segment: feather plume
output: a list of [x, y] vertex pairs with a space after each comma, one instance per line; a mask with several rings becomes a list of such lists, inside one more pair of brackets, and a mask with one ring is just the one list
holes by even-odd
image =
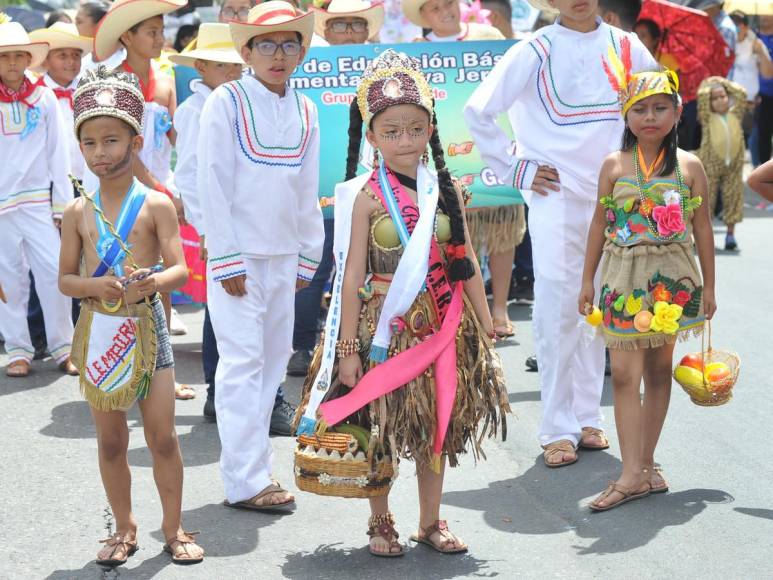
[[626, 84], [630, 81], [632, 74], [632, 67], [631, 44], [629, 37], [624, 37], [621, 41], [621, 56], [624, 73], [624, 80]]

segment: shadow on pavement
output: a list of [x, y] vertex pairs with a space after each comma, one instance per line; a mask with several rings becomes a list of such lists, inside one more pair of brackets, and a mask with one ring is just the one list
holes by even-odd
[[94, 560], [86, 564], [83, 568], [75, 570], [57, 570], [47, 576], [45, 580], [119, 580], [123, 578], [135, 580], [154, 578], [161, 570], [167, 566], [173, 565], [168, 554], [160, 553], [156, 556], [144, 560], [135, 567], [130, 567], [137, 561], [130, 559], [126, 565], [111, 569], [102, 567], [96, 564]]
[[[615, 478], [621, 468], [621, 461], [605, 452], [580, 452], [578, 463], [570, 467], [552, 470], [544, 466], [541, 456], [535, 460], [535, 464], [519, 477], [493, 482], [485, 489], [445, 493], [442, 498], [444, 503], [468, 509], [483, 511], [486, 524], [500, 531], [519, 534], [559, 534], [572, 531], [581, 538], [594, 540], [590, 546], [575, 546], [580, 555], [626, 552], [646, 545], [665, 527], [685, 524], [698, 515], [710, 504], [731, 502], [735, 499], [723, 490], [693, 489], [648, 497], [600, 514], [593, 513], [586, 507], [590, 500], [603, 491], [609, 480]], [[773, 514], [772, 510], [753, 510], [767, 512]]]
[[417, 571], [421, 570], [421, 578], [439, 580], [463, 577], [468, 578], [487, 578], [497, 576], [497, 572], [487, 572], [490, 562], [477, 559], [468, 554], [454, 556], [437, 553], [427, 548], [413, 544], [404, 545], [405, 556], [398, 558], [380, 558], [372, 556], [366, 547], [358, 548], [338, 548], [339, 544], [319, 545], [313, 552], [299, 552], [288, 554], [282, 568], [282, 576], [289, 579], [328, 578], [341, 578], [341, 571], [345, 565], [347, 576], [357, 578], [402, 579], [416, 577]]
[[773, 510], [769, 509], [751, 508], [734, 508], [734, 511], [746, 515], [766, 519], [773, 520]]
[[[11, 395], [47, 387], [59, 380], [64, 376], [62, 372], [58, 370], [55, 362], [50, 358], [44, 361], [37, 360], [32, 362], [30, 373], [27, 377], [9, 378], [5, 376], [5, 366], [1, 367], [0, 370], [3, 374], [3, 388], [0, 392], [0, 396]], [[77, 389], [77, 378], [71, 377], [73, 384]], [[4, 350], [0, 349], [0, 354], [5, 354]]]
[[[193, 425], [190, 432], [178, 435], [185, 468], [212, 464], [219, 462], [221, 449], [217, 427], [216, 423], [207, 421], [202, 416], [176, 416], [176, 425]], [[152, 467], [152, 459], [149, 449], [145, 446], [128, 450], [128, 460], [130, 465], [136, 467]]]

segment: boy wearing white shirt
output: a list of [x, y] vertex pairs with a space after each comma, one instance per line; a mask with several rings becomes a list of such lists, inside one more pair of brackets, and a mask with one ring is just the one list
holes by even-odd
[[[599, 339], [586, 348], [580, 340], [576, 303], [589, 225], [595, 208], [598, 174], [604, 157], [619, 148], [624, 125], [614, 91], [609, 87], [601, 62], [611, 48], [619, 53], [623, 36], [630, 38], [634, 72], [658, 66], [636, 36], [608, 25], [596, 17], [598, 0], [578, 4], [573, 0], [529, 0], [536, 8], [560, 10], [560, 20], [510, 49], [468, 101], [463, 114], [483, 158], [503, 181], [521, 190], [529, 207], [529, 227], [532, 239], [535, 277], [534, 329], [543, 405], [539, 436], [548, 467], [560, 467], [577, 461], [576, 448], [603, 449], [609, 445], [601, 427], [600, 399], [603, 385], [604, 361], [603, 345]], [[514, 156], [510, 154], [512, 143], [495, 122], [500, 112], [507, 112], [516, 137]]]
[[43, 311], [49, 351], [62, 370], [69, 373], [77, 372], [69, 360], [73, 329], [71, 318], [71, 300], [59, 292], [57, 284], [60, 240], [58, 229], [64, 207], [73, 197], [73, 189], [68, 179], [69, 163], [65, 128], [55, 95], [48, 87], [33, 84], [26, 72], [28, 68], [40, 66], [48, 54], [48, 43], [42, 42], [32, 43], [20, 23], [9, 22], [0, 24], [0, 158], [4, 164], [0, 176], [0, 273], [8, 303], [0, 301], [0, 332], [5, 338], [9, 362], [6, 373], [10, 377], [27, 377], [34, 352], [26, 320], [26, 305], [29, 293], [28, 263], [37, 282], [38, 292]]
[[310, 43], [314, 20], [313, 13], [301, 14], [288, 2], [272, 1], [259, 4], [250, 11], [246, 23], [229, 23], [234, 45], [255, 74], [220, 86], [208, 97], [202, 112], [198, 151], [198, 183], [208, 254], [208, 303], [220, 353], [215, 400], [221, 444], [221, 466], [228, 506], [256, 510], [284, 508], [294, 505], [294, 497], [271, 478], [272, 452], [269, 440], [269, 425], [277, 388], [283, 378], [292, 347], [294, 291], [309, 285], [321, 256], [324, 232], [317, 194], [319, 175], [319, 134], [315, 104], [289, 87], [286, 81], [304, 57]]
[[93, 39], [79, 35], [76, 26], [70, 23], [58, 22], [49, 28], [39, 29], [30, 33], [30, 39], [34, 42], [48, 42], [49, 51], [43, 65], [47, 73], [39, 79], [39, 84], [49, 87], [56, 95], [67, 132], [71, 170], [72, 174], [79, 180], [83, 179], [85, 162], [74, 133], [71, 129], [73, 125], [73, 95], [81, 73], [82, 57], [90, 53]]
[[[187, 221], [199, 232], [200, 254], [202, 259], [206, 260], [205, 239], [200, 200], [197, 191], [197, 146], [199, 134], [201, 113], [207, 98], [215, 88], [226, 82], [241, 78], [244, 62], [233, 46], [228, 25], [219, 23], [206, 23], [201, 25], [195, 48], [169, 57], [172, 62], [178, 65], [194, 67], [201, 77], [192, 82], [192, 94], [178, 107], [173, 121], [177, 134], [176, 148], [177, 154], [177, 163], [174, 176], [175, 187], [180, 193]], [[203, 329], [202, 352], [205, 380], [208, 386], [204, 412], [205, 417], [215, 418], [214, 398], [215, 374], [218, 352], [207, 308]]]

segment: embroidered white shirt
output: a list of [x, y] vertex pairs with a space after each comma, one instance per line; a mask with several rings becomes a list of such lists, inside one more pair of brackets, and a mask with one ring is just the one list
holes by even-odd
[[[53, 217], [60, 218], [66, 204], [73, 199], [73, 188], [68, 178], [70, 167], [68, 144], [64, 122], [55, 95], [49, 87], [37, 86], [26, 100], [35, 108], [33, 112], [22, 102], [0, 103], [0, 157], [2, 164], [0, 175], [0, 214], [10, 212], [22, 206], [45, 206], [52, 211]], [[32, 130], [30, 121], [34, 122], [37, 116], [37, 125]]]
[[272, 92], [251, 75], [222, 85], [206, 99], [201, 117], [198, 150], [197, 186], [207, 243], [212, 280], [218, 281], [246, 273], [242, 256], [299, 255], [298, 277], [306, 281], [312, 278], [321, 257], [324, 235], [322, 216], [318, 200], [319, 174], [319, 132], [316, 107], [312, 101], [288, 86], [283, 98]]
[[[74, 121], [73, 110], [70, 99], [63, 98], [57, 98], [65, 129], [66, 138], [69, 144], [70, 162], [72, 174], [78, 179], [82, 180], [85, 168], [85, 161], [82, 154], [74, 132]], [[74, 92], [77, 87], [80, 76], [76, 77], [68, 86], [61, 86], [48, 75], [50, 74], [44, 74], [43, 81], [50, 89], [61, 89], [70, 90]]]
[[197, 146], [199, 134], [201, 113], [207, 98], [213, 91], [198, 78], [192, 82], [192, 94], [176, 109], [173, 121], [174, 126], [177, 132], [177, 138], [175, 147], [177, 154], [177, 162], [174, 174], [175, 189], [179, 192], [183, 202], [186, 218], [201, 235], [204, 233], [200, 203], [197, 194]]
[[[597, 19], [598, 27], [590, 33], [581, 33], [562, 26], [559, 22], [538, 30], [530, 38], [512, 46], [472, 95], [465, 106], [464, 116], [483, 159], [505, 183], [526, 191], [525, 196], [529, 202], [529, 191], [539, 164], [550, 165], [558, 170], [563, 191], [582, 199], [595, 200], [597, 196], [598, 173], [605, 156], [620, 148], [624, 125], [616, 92], [611, 87], [602, 65], [602, 58], [607, 59], [610, 45], [619, 53], [621, 40], [625, 35], [630, 39], [633, 71], [657, 70], [657, 63], [635, 35], [610, 26]], [[515, 135], [515, 156], [511, 155], [512, 142], [497, 124], [497, 116], [506, 111]]]

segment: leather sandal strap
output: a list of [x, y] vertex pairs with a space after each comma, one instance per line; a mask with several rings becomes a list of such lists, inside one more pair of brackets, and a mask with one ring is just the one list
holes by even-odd
[[567, 440], [560, 440], [555, 442], [548, 444], [544, 446], [544, 454], [546, 457], [550, 457], [558, 453], [572, 453], [572, 454], [576, 452], [575, 448], [571, 441]]
[[[445, 551], [447, 546], [456, 544], [458, 540], [450, 531], [446, 520], [438, 520], [431, 525], [421, 530], [422, 534], [427, 541], [432, 542], [431, 537], [434, 533], [439, 533], [441, 537], [439, 544], [441, 551]], [[450, 534], [452, 537], [447, 537], [446, 534]]]

